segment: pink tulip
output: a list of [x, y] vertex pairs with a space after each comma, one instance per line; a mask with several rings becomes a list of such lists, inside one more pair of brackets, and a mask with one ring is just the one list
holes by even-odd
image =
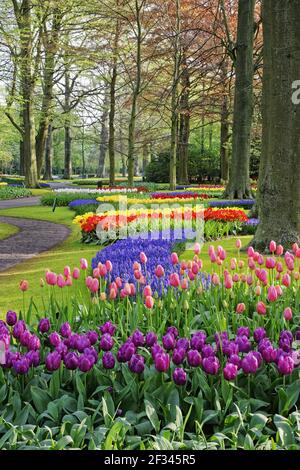
[[281, 278], [281, 274], [279, 273], [277, 273], [275, 277], [275, 278], [278, 282]]
[[272, 253], [275, 253], [276, 251], [277, 246], [275, 241], [272, 240], [270, 243], [269, 247], [269, 251]]
[[294, 274], [294, 278], [297, 282], [300, 278], [300, 273], [299, 272], [295, 272]]
[[219, 277], [215, 272], [212, 276], [212, 283], [215, 285], [220, 285], [220, 281]]
[[72, 275], [74, 279], [77, 279], [75, 280], [79, 279], [80, 275], [80, 271], [79, 268], [74, 268]]
[[243, 260], [239, 260], [238, 265], [239, 269], [243, 269], [245, 264]]
[[201, 247], [199, 243], [195, 243], [194, 248], [194, 253], [198, 255], [201, 253]]
[[276, 251], [276, 255], [278, 256], [282, 256], [282, 255], [284, 251], [284, 249], [282, 245], [280, 244], [278, 245], [277, 246]]
[[268, 275], [266, 270], [262, 269], [261, 269], [260, 273], [259, 278], [263, 283], [266, 283], [268, 278]]
[[147, 257], [145, 253], [144, 252], [140, 252], [140, 260], [142, 264], [146, 264], [147, 262]]
[[29, 287], [29, 284], [27, 280], [22, 280], [19, 285], [20, 290], [23, 292], [27, 291]]
[[55, 286], [57, 283], [57, 277], [56, 273], [49, 271], [46, 274], [46, 281], [48, 285]]
[[140, 271], [141, 269], [141, 267], [140, 262], [139, 264], [136, 260], [133, 264], [133, 268], [134, 272], [136, 270]]
[[275, 302], [277, 300], [278, 296], [277, 290], [276, 290], [275, 286], [271, 285], [268, 289], [268, 292], [267, 297], [270, 302]]
[[243, 303], [239, 303], [236, 308], [236, 313], [241, 314], [245, 312], [246, 308], [245, 304]]
[[134, 284], [132, 283], [130, 283], [130, 294], [131, 296], [135, 296], [136, 294], [136, 288]]
[[123, 289], [127, 296], [128, 294], [128, 297], [131, 293], [131, 288], [130, 283], [126, 282], [124, 285], [124, 288]]
[[169, 281], [171, 286], [176, 288], [180, 286], [180, 281], [179, 277], [177, 273], [172, 273], [169, 278]]
[[299, 248], [298, 244], [296, 243], [295, 242], [292, 246], [292, 249], [295, 254]]
[[99, 279], [100, 275], [100, 271], [99, 268], [94, 268], [93, 271], [93, 277], [98, 277]]
[[108, 272], [112, 272], [113, 268], [113, 266], [110, 260], [106, 260], [105, 264], [107, 271]]
[[285, 320], [289, 321], [290, 320], [292, 319], [293, 315], [292, 311], [290, 307], [286, 307], [288, 308], [285, 308], [284, 312], [284, 316]]
[[212, 254], [215, 253], [215, 250], [213, 245], [210, 245], [208, 251], [209, 256], [211, 257]]
[[187, 262], [186, 261], [182, 261], [180, 265], [180, 269], [183, 271], [185, 271], [187, 268]]
[[267, 269], [274, 269], [276, 264], [276, 260], [272, 257], [268, 257], [266, 260], [266, 265]]
[[227, 276], [226, 276], [224, 281], [224, 285], [226, 289], [231, 289], [233, 286], [233, 281], [231, 276], [229, 275]]
[[257, 262], [259, 265], [263, 265], [264, 263], [264, 258], [260, 253], [257, 259]]
[[182, 279], [181, 284], [181, 289], [186, 290], [188, 289], [188, 284], [189, 286], [187, 278], [183, 278], [185, 279]]
[[193, 272], [194, 271], [190, 270], [188, 272], [188, 278], [192, 281], [194, 281], [196, 276]]
[[93, 278], [91, 276], [87, 276], [85, 280], [86, 287], [87, 286], [90, 290], [91, 285], [93, 281]]
[[107, 270], [106, 265], [102, 265], [100, 269], [99, 270], [100, 277], [105, 277], [107, 274]]
[[235, 273], [232, 278], [234, 283], [241, 281], [240, 280], [240, 276], [236, 273]]
[[267, 311], [266, 305], [261, 301], [260, 300], [257, 304], [256, 309], [257, 313], [261, 315], [265, 315]]
[[283, 266], [281, 262], [277, 262], [276, 265], [276, 269], [278, 273], [282, 273], [283, 271]]
[[171, 261], [173, 265], [176, 265], [177, 264], [179, 260], [178, 261], [178, 256], [176, 252], [173, 252], [171, 255]]
[[122, 287], [122, 279], [119, 277], [118, 276], [115, 280], [117, 287], [120, 288]]
[[127, 295], [125, 291], [124, 290], [123, 288], [120, 292], [120, 298], [123, 299], [127, 297]]
[[164, 276], [165, 272], [163, 267], [161, 265], [157, 265], [156, 270], [155, 268], [155, 273], [156, 277], [160, 278]]
[[80, 268], [83, 270], [87, 270], [88, 268], [88, 262], [85, 258], [81, 258], [80, 261]]
[[235, 245], [238, 250], [240, 250], [242, 246], [242, 243], [240, 239], [237, 239]]
[[275, 287], [278, 297], [279, 297], [281, 296], [283, 292], [282, 289], [280, 285], [276, 285]]
[[195, 261], [192, 266], [192, 270], [193, 274], [196, 274], [194, 275], [198, 274], [199, 270], [199, 269], [198, 265]]
[[92, 293], [97, 293], [99, 289], [99, 280], [97, 278], [93, 278], [95, 279], [92, 279], [92, 281], [90, 285], [90, 289]]
[[258, 285], [256, 286], [254, 291], [256, 296], [260, 296], [262, 292], [261, 286]]
[[113, 288], [111, 288], [109, 292], [109, 298], [110, 300], [114, 300], [117, 296], [117, 291]]
[[300, 248], [298, 248], [295, 254], [296, 258], [300, 258]]
[[147, 296], [145, 299], [145, 305], [148, 309], [152, 309], [154, 305], [154, 300], [152, 296]]
[[72, 286], [73, 283], [72, 278], [71, 276], [68, 276], [65, 281], [65, 285], [69, 287]]
[[142, 276], [142, 275], [141, 271], [137, 270], [134, 271], [134, 276], [136, 280], [139, 280]]
[[254, 261], [253, 258], [248, 258], [248, 265], [249, 269], [254, 270], [256, 266]]
[[152, 290], [150, 285], [148, 285], [144, 287], [143, 293], [144, 297], [151, 296], [152, 296]]
[[220, 258], [221, 257], [217, 257], [216, 262], [217, 265], [220, 266], [224, 263], [223, 262]]
[[234, 258], [233, 257], [230, 261], [230, 268], [231, 270], [235, 270], [237, 266], [237, 260]]
[[289, 287], [291, 284], [291, 278], [289, 274], [287, 273], [285, 273], [282, 278], [282, 283], [285, 287]]
[[217, 260], [217, 256], [214, 252], [210, 255], [210, 259], [212, 263], [215, 263]]
[[260, 253], [256, 251], [254, 254], [253, 258], [256, 263], [259, 259], [260, 255]]
[[250, 246], [247, 251], [248, 257], [253, 257], [255, 252], [252, 246]]
[[57, 285], [60, 289], [61, 288], [65, 287], [65, 280], [62, 274], [59, 274], [57, 277]]
[[241, 274], [240, 277], [241, 282], [246, 283], [247, 281], [247, 275], [245, 274]]
[[203, 261], [200, 259], [198, 262], [198, 267], [200, 271], [203, 267]]
[[250, 275], [248, 275], [247, 278], [247, 283], [250, 287], [252, 285], [254, 281], [253, 282], [253, 277]]
[[64, 275], [66, 278], [70, 276], [71, 274], [71, 270], [69, 266], [65, 266], [64, 269]]

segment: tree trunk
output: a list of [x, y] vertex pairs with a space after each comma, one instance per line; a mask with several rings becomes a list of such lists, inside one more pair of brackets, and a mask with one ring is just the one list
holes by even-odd
[[176, 17], [175, 36], [173, 48], [174, 59], [173, 78], [172, 82], [171, 105], [171, 137], [170, 160], [170, 190], [175, 190], [177, 177], [176, 173], [177, 167], [177, 159], [178, 137], [178, 89], [180, 74], [180, 42], [181, 22], [181, 18], [180, 11], [181, 5], [180, 0], [175, 0], [176, 13]]
[[20, 140], [19, 145], [20, 162], [19, 169], [19, 174], [22, 176], [26, 175], [25, 174], [24, 156], [24, 147], [23, 140]]
[[233, 131], [233, 142], [232, 155], [229, 180], [225, 193], [226, 197], [234, 199], [240, 199], [252, 196], [250, 184], [249, 172], [250, 152], [251, 128], [253, 109], [253, 44], [254, 22], [254, 12], [255, 0], [239, 0], [238, 15], [238, 24], [236, 54], [236, 78], [234, 104]]
[[53, 151], [53, 129], [51, 124], [49, 124], [48, 129], [46, 144], [45, 151], [45, 165], [44, 180], [52, 180], [53, 177], [52, 172]]
[[72, 135], [70, 123], [70, 102], [71, 98], [70, 81], [70, 74], [67, 66], [66, 68], [65, 75], [65, 96], [64, 111], [66, 115], [64, 129], [65, 133], [64, 150], [64, 179], [71, 179], [72, 171]]
[[228, 149], [229, 131], [229, 109], [228, 102], [229, 100], [227, 94], [224, 94], [223, 99], [221, 111], [220, 134], [220, 160], [221, 176], [221, 180], [228, 183], [229, 175], [229, 153]]
[[134, 89], [133, 88], [132, 102], [129, 126], [128, 135], [128, 157], [127, 161], [128, 165], [128, 186], [133, 188], [134, 182], [135, 151], [135, 140], [136, 136], [135, 133], [137, 116], [138, 102], [138, 98], [140, 93], [142, 73], [141, 63], [142, 55], [142, 37], [141, 10], [143, 7], [143, 3], [139, 4], [138, 0], [135, 0], [136, 26], [137, 24], [136, 39], [136, 73]]
[[[98, 177], [103, 178], [104, 171], [105, 161], [108, 145], [108, 139], [109, 141], [109, 146], [111, 143], [109, 137], [107, 125], [108, 115], [108, 94], [106, 91], [103, 106], [103, 111], [101, 119], [101, 126], [100, 145], [99, 160], [97, 174]], [[110, 176], [110, 185], [112, 185], [111, 180], [115, 177], [111, 178], [111, 173]]]
[[37, 187], [38, 183], [36, 159], [35, 146], [35, 128], [34, 109], [33, 105], [34, 97], [35, 79], [32, 68], [33, 61], [32, 50], [33, 43], [32, 22], [32, 4], [31, 0], [23, 0], [21, 10], [17, 6], [15, 11], [20, 33], [20, 41], [21, 45], [20, 52], [20, 65], [21, 87], [22, 99], [23, 139], [24, 172], [25, 176], [25, 186], [33, 188]]
[[142, 170], [143, 176], [145, 176], [145, 172], [148, 165], [150, 161], [150, 146], [148, 143], [144, 143], [143, 148], [143, 155], [142, 166]]
[[190, 120], [189, 97], [189, 92], [190, 84], [189, 71], [187, 66], [185, 58], [182, 62], [183, 68], [181, 77], [182, 85], [182, 92], [180, 102], [180, 115], [179, 132], [178, 155], [179, 168], [178, 169], [178, 176], [179, 184], [189, 184], [188, 169], [188, 151], [190, 131]]
[[300, 234], [300, 118], [300, 104], [293, 92], [294, 82], [298, 81], [300, 76], [300, 32], [299, 28], [300, 16], [300, 4], [298, 0], [263, 0], [264, 58], [263, 91], [263, 124], [262, 155], [260, 165], [258, 207], [260, 222], [252, 244], [259, 250], [264, 250], [272, 239], [288, 248], [295, 242], [299, 242]]

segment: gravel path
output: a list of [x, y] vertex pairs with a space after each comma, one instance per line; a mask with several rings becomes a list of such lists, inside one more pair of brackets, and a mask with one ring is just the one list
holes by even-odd
[[40, 199], [40, 197], [27, 197], [23, 198], [8, 200], [1, 200], [0, 203], [0, 210], [3, 209], [15, 208], [20, 207], [25, 207], [30, 206], [39, 205]]
[[33, 258], [40, 253], [48, 250], [61, 243], [66, 239], [70, 232], [69, 228], [63, 225], [44, 221], [29, 219], [25, 219], [13, 217], [0, 216], [0, 222], [4, 222], [18, 227], [21, 230], [16, 234], [4, 240], [0, 241], [0, 272], [4, 271], [20, 263], [25, 260]]

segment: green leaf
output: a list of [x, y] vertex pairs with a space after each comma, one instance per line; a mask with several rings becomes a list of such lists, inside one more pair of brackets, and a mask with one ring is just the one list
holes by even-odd
[[291, 426], [289, 420], [282, 416], [276, 414], [274, 417], [274, 423], [278, 431], [279, 440], [281, 445], [285, 448], [287, 448], [295, 443], [294, 434]]
[[49, 395], [46, 391], [39, 388], [35, 386], [31, 386], [31, 390], [32, 400], [34, 404], [35, 407], [39, 413], [41, 413], [47, 409], [48, 403], [49, 403], [51, 399]]
[[49, 387], [49, 392], [52, 398], [55, 399], [57, 398], [59, 393], [60, 387], [60, 370], [56, 370], [52, 375], [50, 380]]
[[263, 414], [259, 413], [255, 413], [252, 417], [249, 425], [249, 429], [254, 430], [263, 430], [268, 420], [268, 417]]
[[156, 432], [157, 433], [159, 432], [160, 428], [160, 421], [157, 414], [155, 409], [151, 402], [147, 400], [144, 401], [145, 405], [145, 410], [148, 418]]
[[290, 409], [295, 405], [298, 400], [300, 392], [300, 382], [296, 381], [290, 385], [284, 390], [282, 388], [278, 390], [279, 400], [279, 413], [283, 415], [287, 415]]

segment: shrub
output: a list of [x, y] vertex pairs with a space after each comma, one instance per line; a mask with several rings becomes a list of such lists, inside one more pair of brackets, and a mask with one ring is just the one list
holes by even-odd
[[14, 199], [17, 198], [27, 197], [31, 195], [31, 191], [30, 190], [23, 187], [22, 187], [3, 186], [5, 187], [0, 187], [0, 200]]

